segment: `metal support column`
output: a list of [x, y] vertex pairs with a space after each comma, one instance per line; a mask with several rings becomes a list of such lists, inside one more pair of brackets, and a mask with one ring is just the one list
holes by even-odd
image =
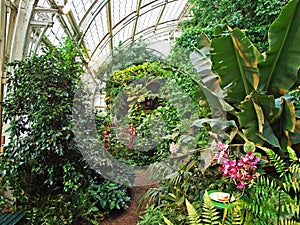
[[6, 1], [2, 0], [0, 4], [0, 11], [2, 12], [0, 15], [0, 74], [1, 78], [0, 89], [0, 152], [4, 151], [3, 150], [4, 138], [2, 130], [3, 126], [2, 116], [3, 108], [4, 88], [5, 72], [6, 54], [5, 56], [6, 50], [6, 23]]

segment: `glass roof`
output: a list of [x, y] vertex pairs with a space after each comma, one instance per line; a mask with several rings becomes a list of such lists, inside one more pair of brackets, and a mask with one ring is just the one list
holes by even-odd
[[52, 18], [52, 23], [42, 31], [43, 35], [38, 32], [40, 36], [40, 42], [31, 42], [29, 51], [36, 50], [42, 41], [57, 45], [67, 36], [71, 37], [73, 41], [84, 47], [86, 52], [85, 56], [89, 61], [101, 58], [105, 58], [112, 54], [114, 46], [118, 46], [121, 41], [125, 46], [131, 42], [140, 38], [150, 43], [155, 42], [161, 39], [169, 40], [174, 32], [178, 30], [178, 23], [188, 15], [190, 5], [187, 0], [67, 0], [38, 0], [35, 9], [35, 14], [32, 18], [36, 17], [38, 9], [54, 9], [58, 11]]

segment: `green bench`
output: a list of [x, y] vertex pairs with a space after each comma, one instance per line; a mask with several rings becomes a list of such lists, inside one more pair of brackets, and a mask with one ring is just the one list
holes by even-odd
[[14, 225], [18, 223], [25, 215], [27, 213], [23, 212], [17, 212], [13, 213], [0, 213], [0, 225]]

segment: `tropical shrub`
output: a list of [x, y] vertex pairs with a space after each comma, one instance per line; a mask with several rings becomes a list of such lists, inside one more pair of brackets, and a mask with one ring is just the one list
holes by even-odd
[[[137, 224], [145, 224], [155, 218], [160, 224], [299, 224], [300, 209], [299, 204], [299, 179], [300, 173], [299, 160], [296, 156], [295, 152], [290, 148], [288, 161], [284, 160], [272, 150], [264, 147], [258, 147], [265, 152], [267, 156], [259, 159], [251, 151], [255, 151], [255, 146], [249, 143], [246, 145], [234, 145], [230, 146], [222, 143], [214, 143], [211, 149], [206, 149], [209, 152], [214, 152], [213, 157], [214, 159], [208, 168], [203, 168], [203, 157], [197, 157], [204, 149], [197, 151], [189, 162], [178, 169], [177, 173], [162, 182], [160, 187], [151, 189], [145, 194], [140, 201], [150, 205], [141, 217], [141, 221]], [[211, 190], [217, 190], [230, 193], [235, 197], [235, 201], [222, 205], [211, 199], [207, 192]], [[240, 157], [242, 151], [250, 151], [244, 156]], [[239, 179], [246, 182], [241, 188]], [[240, 159], [235, 164], [233, 159], [237, 157]], [[235, 165], [243, 169], [234, 170]], [[213, 151], [213, 147], [217, 147], [218, 151]], [[244, 150], [237, 151], [237, 147]]]
[[[229, 28], [228, 34], [212, 39], [211, 44], [212, 51], [211, 56], [213, 71], [217, 73], [219, 77], [219, 82], [215, 82], [212, 86], [220, 86], [224, 88], [226, 97], [214, 98], [221, 93], [212, 93], [209, 89], [213, 87], [204, 87], [211, 101], [214, 101], [215, 107], [221, 107], [221, 105], [226, 105], [228, 111], [238, 119], [236, 121], [241, 132], [243, 139], [251, 141], [259, 145], [266, 144], [276, 147], [281, 154], [285, 154], [290, 139], [288, 134], [295, 131], [296, 120], [294, 107], [292, 103], [283, 97], [290, 89], [298, 85], [299, 55], [300, 48], [293, 40], [299, 36], [299, 10], [298, 1], [291, 1], [283, 10], [280, 15], [271, 26], [269, 33], [270, 47], [265, 56], [259, 52], [242, 31], [237, 28], [233, 29]], [[201, 51], [192, 56], [199, 73], [201, 74], [202, 70], [200, 63], [207, 60], [207, 56]], [[214, 74], [202, 73], [202, 77], [210, 76], [212, 81], [217, 78]], [[203, 86], [201, 81], [197, 81], [199, 85]]]
[[[128, 201], [127, 188], [106, 181], [87, 164], [76, 145], [72, 128], [72, 102], [83, 71], [78, 52], [69, 40], [65, 45], [58, 48], [49, 47], [40, 55], [33, 55], [21, 61], [15, 61], [9, 64], [12, 72], [7, 74], [7, 95], [5, 101], [4, 121], [9, 123], [9, 142], [0, 158], [1, 182], [1, 187], [10, 187], [15, 200], [15, 209], [27, 211], [27, 224], [68, 224], [76, 220], [82, 220], [82, 224], [88, 221], [97, 224], [100, 218], [112, 209], [126, 207], [124, 203]], [[109, 196], [115, 196], [105, 206], [100, 196], [105, 190]], [[112, 187], [108, 191], [107, 186]]]

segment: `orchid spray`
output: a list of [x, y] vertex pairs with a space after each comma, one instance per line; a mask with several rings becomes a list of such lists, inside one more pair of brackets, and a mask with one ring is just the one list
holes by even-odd
[[259, 176], [260, 175], [256, 172], [257, 164], [259, 160], [253, 153], [254, 152], [249, 151], [245, 156], [241, 156], [238, 160], [229, 158], [229, 146], [223, 143], [219, 142], [218, 143], [214, 142], [211, 146], [218, 149], [218, 151], [215, 155], [215, 157], [220, 164], [221, 164], [220, 168], [223, 174], [221, 175], [225, 176], [229, 176], [230, 180], [233, 181], [238, 189], [243, 190], [246, 186], [248, 184], [253, 180]]

